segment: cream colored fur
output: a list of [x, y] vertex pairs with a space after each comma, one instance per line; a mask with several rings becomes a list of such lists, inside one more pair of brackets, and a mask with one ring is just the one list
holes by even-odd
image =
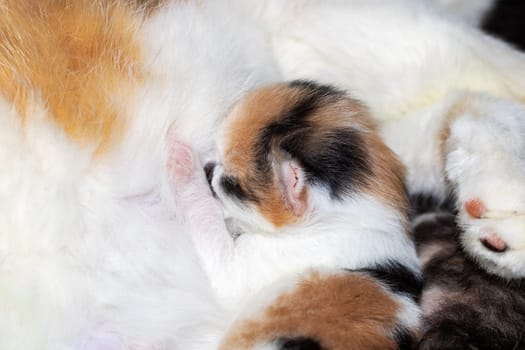
[[[0, 100], [0, 348], [30, 350], [53, 349], [214, 349], [228, 325], [189, 240], [185, 223], [178, 220], [177, 199], [173, 199], [166, 183], [164, 137], [172, 122], [204, 159], [213, 153], [215, 125], [246, 91], [273, 81], [300, 78], [315, 79], [342, 87], [370, 106], [387, 141], [408, 166], [410, 191], [430, 191], [443, 196], [449, 190], [446, 177], [458, 188], [460, 210], [465, 198], [480, 197], [496, 209], [524, 210], [522, 152], [518, 151], [524, 136], [523, 107], [525, 84], [525, 56], [475, 29], [447, 18], [422, 2], [365, 0], [281, 1], [169, 1], [145, 20], [136, 34], [144, 48], [147, 76], [137, 95], [129, 103], [128, 127], [119, 143], [101, 158], [91, 149], [70, 140], [63, 131], [47, 119], [44, 104], [35, 98], [30, 119], [23, 124], [10, 102]], [[525, 244], [523, 217], [473, 222], [462, 213], [461, 222], [466, 227], [465, 246], [490, 271], [507, 277], [524, 276]], [[512, 254], [494, 257], [478, 244], [479, 231], [494, 228], [513, 248]], [[446, 116], [454, 104], [467, 96], [476, 101], [448, 125]], [[437, 139], [445, 126], [452, 128], [446, 154], [442, 154]], [[496, 134], [475, 131], [484, 124]]]

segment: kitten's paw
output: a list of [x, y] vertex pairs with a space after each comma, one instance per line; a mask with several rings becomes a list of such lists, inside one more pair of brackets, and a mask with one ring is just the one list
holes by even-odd
[[498, 114], [470, 116], [461, 117], [450, 126], [450, 135], [446, 144], [445, 173], [455, 192], [458, 212], [458, 222], [462, 229], [461, 239], [463, 247], [477, 262], [489, 272], [507, 278], [525, 278], [525, 113], [522, 120], [516, 118], [517, 112], [508, 118]]
[[[525, 274], [525, 214], [520, 204], [508, 206], [504, 205], [518, 202], [520, 198], [513, 199], [514, 195], [502, 195], [501, 200], [506, 200], [506, 203], [500, 202], [495, 200], [491, 201], [491, 196], [485, 196], [489, 200], [483, 200], [476, 196], [459, 203], [459, 210], [458, 221], [463, 230], [461, 237], [462, 244], [466, 251], [487, 271], [505, 278], [523, 278]], [[518, 186], [515, 191], [521, 192]]]

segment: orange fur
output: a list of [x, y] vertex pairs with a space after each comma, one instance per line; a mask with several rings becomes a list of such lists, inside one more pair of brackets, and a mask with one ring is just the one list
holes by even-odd
[[[227, 170], [234, 171], [241, 185], [245, 188], [250, 188], [261, 200], [257, 205], [259, 212], [277, 227], [296, 222], [298, 218], [287, 204], [279, 186], [274, 181], [270, 186], [262, 185], [261, 176], [255, 166], [255, 145], [262, 130], [271, 123], [279, 118], [284, 108], [293, 104], [299, 97], [283, 84], [262, 89], [246, 97], [243, 103], [233, 111], [227, 127], [228, 132], [227, 137], [228, 142], [226, 146], [224, 164]], [[301, 195], [306, 197], [306, 190]]]
[[294, 291], [282, 295], [255, 318], [241, 321], [234, 326], [221, 345], [220, 350], [246, 349], [251, 348], [258, 343], [275, 340], [281, 337], [296, 337], [303, 336], [317, 339], [324, 348], [335, 350], [349, 350], [374, 349], [381, 350], [396, 349], [397, 345], [391, 336], [395, 329], [399, 307], [396, 301], [371, 279], [357, 273], [323, 276], [318, 273], [314, 273], [299, 284]]
[[6, 99], [14, 104], [24, 120], [30, 117], [31, 104], [42, 102], [48, 111], [49, 118], [62, 127], [69, 136], [78, 142], [92, 144], [100, 151], [107, 149], [125, 126], [127, 102], [131, 99], [133, 82], [141, 78], [140, 58], [141, 54], [135, 35], [139, 19], [132, 14], [129, 7], [118, 1], [88, 0], [5, 0], [0, 3], [0, 91]]
[[[277, 227], [297, 222], [298, 218], [287, 203], [281, 187], [274, 179], [270, 185], [265, 182], [256, 166], [256, 144], [264, 128], [280, 118], [301, 99], [301, 89], [291, 87], [286, 84], [277, 84], [259, 90], [247, 96], [242, 103], [235, 108], [228, 121], [226, 138], [228, 142], [226, 146], [224, 163], [226, 171], [235, 175], [244, 189], [249, 188], [260, 200], [256, 205], [260, 213]], [[311, 150], [317, 147], [326, 147], [323, 142], [335, 129], [350, 128], [362, 131], [361, 134], [371, 158], [373, 171], [366, 183], [362, 185], [361, 190], [369, 193], [387, 204], [396, 208], [403, 214], [407, 214], [408, 204], [403, 180], [405, 169], [401, 162], [380, 138], [366, 106], [350, 98], [341, 98], [318, 107], [309, 120], [313, 131], [319, 136], [304, 146]], [[274, 160], [279, 160], [279, 155], [274, 146], [271, 155]], [[300, 195], [306, 200], [306, 190]]]
[[401, 213], [408, 215], [408, 209], [409, 205], [404, 181], [405, 171], [405, 167], [399, 159], [380, 138], [376, 132], [367, 134], [366, 140], [372, 159], [372, 163], [374, 176], [371, 178], [366, 190], [387, 204], [395, 208]]

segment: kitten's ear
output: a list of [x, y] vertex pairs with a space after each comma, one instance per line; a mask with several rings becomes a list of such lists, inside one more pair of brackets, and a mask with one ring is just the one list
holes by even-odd
[[285, 160], [280, 165], [279, 174], [282, 190], [283, 188], [283, 195], [294, 214], [299, 217], [303, 216], [305, 214], [307, 207], [307, 200], [304, 194], [305, 187], [307, 184], [305, 174], [303, 170], [299, 164], [293, 160]]

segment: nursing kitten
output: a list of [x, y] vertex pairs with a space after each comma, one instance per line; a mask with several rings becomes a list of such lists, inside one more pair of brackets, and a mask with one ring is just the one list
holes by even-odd
[[[341, 87], [368, 106], [386, 143], [400, 158], [407, 168], [407, 187], [410, 194], [431, 195], [443, 202], [450, 193], [455, 193], [460, 226], [464, 229], [462, 240], [465, 249], [489, 272], [509, 279], [525, 277], [525, 181], [525, 67], [525, 55], [509, 46], [460, 21], [449, 18], [431, 6], [431, 2], [406, 0], [300, 1], [290, 2], [274, 0], [266, 2], [242, 2], [247, 6], [253, 6], [252, 15], [257, 17], [268, 31], [277, 62], [285, 79], [307, 78]], [[480, 218], [469, 214], [469, 203], [480, 203], [496, 216]], [[487, 247], [487, 242], [503, 242], [509, 249], [497, 254]]]
[[[218, 142], [220, 154], [219, 163], [206, 165], [206, 176], [191, 148], [179, 140], [175, 130], [168, 135], [168, 170], [176, 200], [183, 211], [183, 217], [192, 229], [192, 239], [220, 303], [232, 316], [233, 322], [220, 347], [225, 350], [244, 349], [410, 349], [418, 333], [419, 315], [417, 303], [420, 285], [420, 274], [414, 247], [407, 229], [407, 205], [403, 182], [403, 167], [378, 136], [365, 106], [332, 87], [304, 81], [295, 81], [270, 86], [251, 92], [232, 108]], [[230, 226], [236, 229], [236, 238], [232, 237], [225, 224], [222, 211]]]
[[423, 315], [423, 323], [422, 338], [419, 344], [419, 350], [451, 350], [455, 349], [502, 350], [522, 349], [525, 345], [523, 335], [525, 331], [525, 279], [508, 280], [488, 273], [480, 267], [476, 260], [463, 250], [460, 243], [461, 229], [455, 224], [455, 215], [449, 211], [438, 211], [434, 210], [422, 213], [414, 219], [414, 232], [419, 256], [423, 265], [424, 277], [424, 284], [421, 302]]
[[[215, 349], [229, 323], [215, 299], [187, 234], [195, 232], [182, 219], [165, 177], [164, 136], [169, 125], [191, 142], [200, 158], [211, 155], [216, 127], [232, 105], [249, 91], [272, 82], [305, 78], [340, 86], [369, 107], [386, 141], [406, 165], [409, 192], [429, 192], [443, 198], [456, 186], [465, 247], [488, 271], [509, 278], [525, 277], [523, 219], [514, 213], [525, 212], [522, 165], [525, 76], [524, 56], [473, 29], [448, 20], [418, 1], [398, 0], [304, 1], [267, 0], [162, 1], [86, 0], [4, 0], [0, 2], [0, 280], [0, 348], [7, 349]], [[365, 200], [363, 214], [345, 219], [361, 225], [390, 225], [395, 236], [401, 233], [399, 212], [378, 200], [387, 209], [368, 220], [370, 208], [380, 209]], [[491, 211], [509, 214], [505, 219], [471, 217], [465, 205], [475, 198]], [[368, 245], [359, 253], [360, 242], [355, 240], [349, 250], [368, 264], [377, 253]], [[303, 202], [292, 197], [287, 216], [273, 218], [286, 221], [303, 210]], [[413, 254], [395, 260], [416, 264]], [[496, 253], [490, 249], [504, 245], [510, 249]], [[335, 203], [324, 195], [317, 203]], [[395, 248], [401, 253], [412, 243]], [[228, 221], [235, 230], [238, 221]], [[250, 276], [255, 284], [260, 276]]]
[[[176, 121], [178, 131], [191, 138], [199, 153], [204, 154], [213, 147], [214, 124], [244, 91], [276, 79], [264, 42], [257, 40], [257, 32], [243, 16], [217, 2], [86, 0], [0, 0], [0, 350], [90, 350], [215, 349], [222, 332], [223, 318], [182, 223], [176, 220], [177, 212], [164, 177], [164, 136], [169, 125]], [[238, 35], [238, 27], [245, 28], [246, 37]]]

